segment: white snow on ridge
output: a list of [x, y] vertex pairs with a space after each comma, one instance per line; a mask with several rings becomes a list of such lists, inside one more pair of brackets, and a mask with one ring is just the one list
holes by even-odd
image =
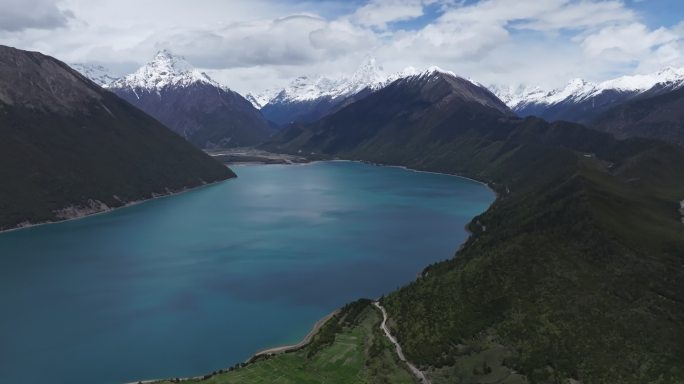
[[656, 73], [641, 75], [624, 76], [611, 80], [605, 81], [599, 84], [599, 88], [610, 89], [615, 89], [629, 91], [640, 91], [642, 92], [650, 89], [656, 85], [672, 85], [676, 87], [684, 85], [684, 67], [678, 68], [672, 67], [668, 67]]
[[276, 96], [280, 92], [279, 90], [269, 89], [258, 94], [254, 94], [250, 93], [246, 94], [245, 97], [255, 108], [260, 109]]
[[307, 76], [302, 76], [295, 79], [284, 89], [277, 91], [265, 91], [261, 97], [253, 97], [260, 101], [267, 101], [261, 104], [263, 105], [273, 101], [282, 102], [298, 102], [315, 100], [321, 98], [328, 97], [333, 99], [353, 95], [367, 88], [374, 90], [378, 89], [385, 85], [392, 77], [385, 74], [381, 67], [378, 66], [374, 57], [368, 57], [356, 71], [349, 76], [342, 75], [338, 76], [323, 76], [315, 78], [311, 78]]
[[205, 73], [196, 69], [191, 65], [181, 56], [176, 56], [165, 50], [160, 50], [153, 60], [140, 68], [135, 72], [115, 81], [108, 85], [109, 88], [124, 88], [141, 89], [158, 91], [168, 86], [187, 86], [196, 83], [203, 83], [212, 85], [218, 87], [223, 87], [213, 80]]
[[657, 86], [672, 89], [684, 87], [684, 68], [668, 67], [660, 71], [650, 74], [624, 76], [598, 83], [588, 82], [582, 79], [572, 79], [562, 88], [551, 90], [544, 90], [538, 86], [534, 87], [502, 88], [493, 86], [489, 89], [512, 109], [519, 109], [529, 105], [553, 105], [564, 101], [579, 102], [597, 96], [606, 91], [628, 92], [637, 94], [645, 92]]
[[[455, 73], [433, 66], [424, 71], [420, 71], [410, 66], [399, 72], [390, 74], [385, 73], [374, 57], [368, 56], [352, 75], [324, 76], [313, 78], [302, 76], [295, 79], [284, 89], [276, 90], [267, 90], [257, 94], [248, 94], [247, 98], [255, 107], [260, 108], [269, 103], [288, 103], [310, 101], [325, 98], [335, 99], [354, 95], [366, 89], [373, 91], [383, 88], [396, 80], [403, 78], [428, 76], [437, 73], [458, 77]], [[480, 84], [468, 80], [479, 86]]]
[[72, 68], [100, 86], [103, 87], [118, 79], [118, 78], [111, 73], [108, 69], [100, 65], [79, 63], [69, 64]]

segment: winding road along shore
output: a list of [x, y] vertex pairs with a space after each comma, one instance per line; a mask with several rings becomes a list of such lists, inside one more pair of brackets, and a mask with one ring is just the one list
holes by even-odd
[[409, 368], [414, 375], [419, 379], [422, 384], [431, 384], [431, 383], [425, 374], [415, 366], [406, 359], [404, 355], [401, 347], [396, 338], [392, 336], [387, 324], [388, 315], [384, 307], [377, 301], [372, 303], [381, 310], [383, 317], [381, 328], [384, 332], [386, 336], [394, 345], [399, 359], [406, 363]]

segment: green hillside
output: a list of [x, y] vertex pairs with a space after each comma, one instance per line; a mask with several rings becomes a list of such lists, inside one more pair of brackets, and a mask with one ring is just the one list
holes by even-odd
[[194, 147], [143, 112], [86, 79], [63, 63], [42, 54], [0, 46], [0, 180], [0, 230], [24, 224], [58, 220], [120, 206], [127, 203], [226, 179], [235, 176], [229, 169]]
[[290, 127], [270, 149], [306, 153], [319, 158], [338, 157], [469, 176], [489, 183], [500, 195], [489, 210], [469, 224], [473, 234], [454, 259], [429, 266], [418, 280], [383, 299], [390, 313], [391, 324], [408, 358], [428, 372], [434, 382], [490, 382], [494, 370], [501, 380], [501, 369], [526, 375], [529, 381], [553, 383], [573, 379], [586, 383], [684, 382], [684, 229], [678, 209], [684, 194], [684, 149], [660, 142], [638, 139], [619, 141], [610, 136], [572, 123], [548, 123], [537, 118], [511, 119], [493, 109], [449, 95], [431, 101], [424, 82], [415, 81], [392, 85], [316, 123]]

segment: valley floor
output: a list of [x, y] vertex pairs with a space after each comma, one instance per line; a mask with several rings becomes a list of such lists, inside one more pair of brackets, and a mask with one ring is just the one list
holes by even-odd
[[235, 148], [216, 150], [207, 150], [207, 153], [216, 159], [227, 164], [247, 164], [251, 163], [262, 164], [284, 164], [303, 163], [310, 162], [305, 158], [300, 156], [285, 154], [273, 153], [249, 147], [245, 147], [241, 148]]

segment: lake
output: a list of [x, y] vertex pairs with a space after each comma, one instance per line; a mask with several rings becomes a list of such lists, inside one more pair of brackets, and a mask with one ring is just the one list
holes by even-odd
[[482, 184], [464, 178], [349, 162], [321, 162], [302, 165], [249, 165], [232, 167], [240, 177], [218, 184], [83, 219], [0, 234], [0, 383], [120, 383], [143, 379], [200, 375], [244, 361], [256, 351], [269, 347], [298, 342], [318, 319], [346, 303], [362, 297], [376, 298], [409, 282], [428, 264], [452, 257], [467, 235], [463, 226], [492, 203], [496, 195]]

